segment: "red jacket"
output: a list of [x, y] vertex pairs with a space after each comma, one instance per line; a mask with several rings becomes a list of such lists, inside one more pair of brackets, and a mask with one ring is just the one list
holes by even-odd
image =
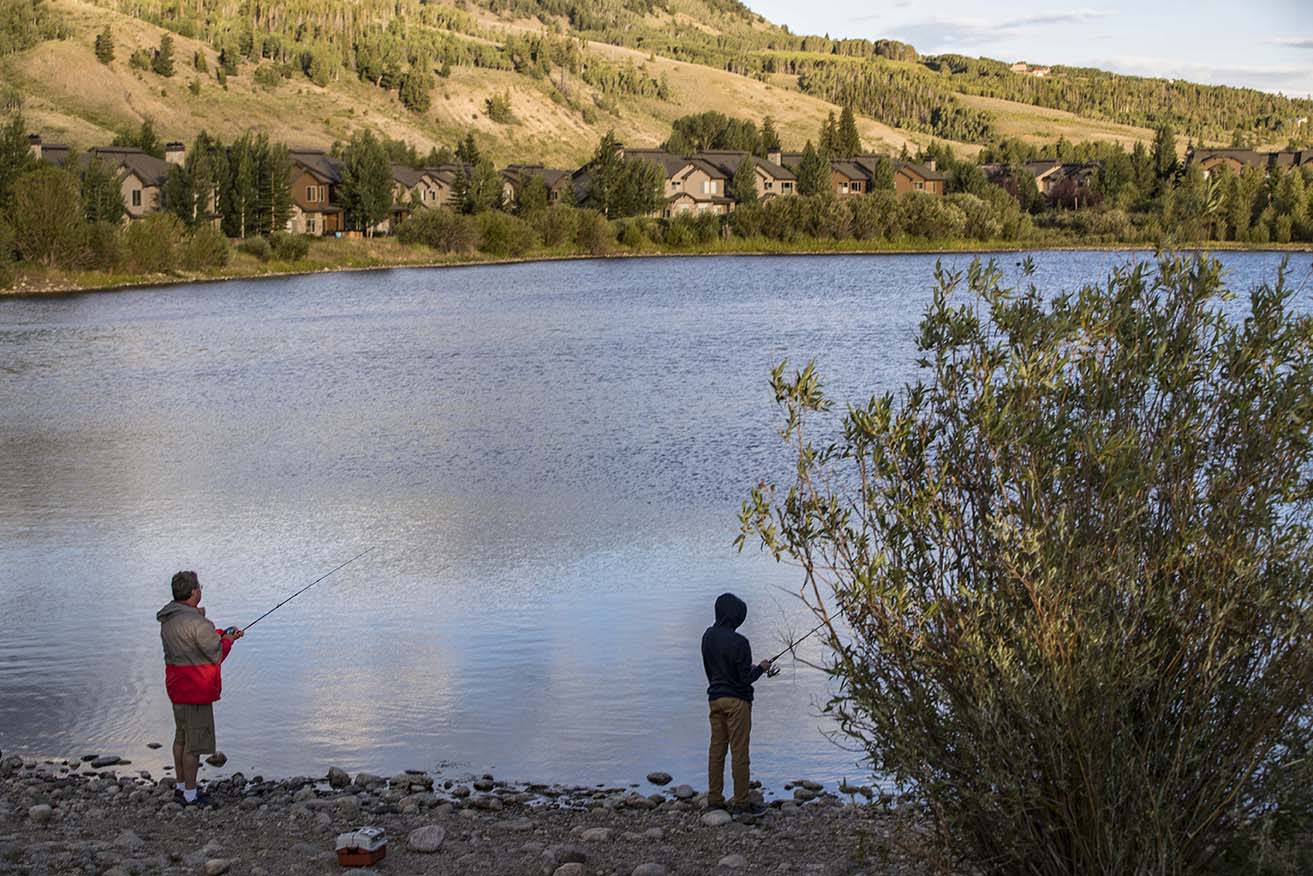
[[222, 687], [221, 664], [231, 650], [232, 640], [227, 638], [194, 607], [174, 600], [162, 608], [156, 615], [161, 624], [161, 637], [164, 651], [166, 688], [171, 701], [176, 704], [207, 704], [220, 700]]

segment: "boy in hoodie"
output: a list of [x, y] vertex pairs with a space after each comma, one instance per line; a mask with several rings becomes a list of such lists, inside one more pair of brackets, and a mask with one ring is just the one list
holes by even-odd
[[735, 794], [730, 801], [733, 812], [758, 812], [749, 802], [749, 743], [754, 683], [771, 665], [769, 659], [753, 664], [749, 641], [735, 630], [746, 620], [747, 605], [732, 593], [724, 593], [715, 601], [715, 623], [703, 633], [701, 651], [707, 680], [711, 729], [708, 804], [709, 808], [724, 808], [724, 770], [727, 748], [732, 751], [731, 769]]
[[233, 642], [243, 636], [241, 629], [221, 630], [205, 619], [205, 610], [199, 606], [202, 591], [195, 571], [180, 571], [173, 576], [171, 584], [173, 600], [157, 612], [166, 666], [166, 688], [172, 702], [176, 728], [173, 749], [175, 767], [176, 795], [184, 805], [210, 805], [209, 799], [197, 791], [196, 783], [200, 755], [216, 752], [215, 729], [212, 704], [220, 698], [222, 687], [220, 665], [230, 652]]

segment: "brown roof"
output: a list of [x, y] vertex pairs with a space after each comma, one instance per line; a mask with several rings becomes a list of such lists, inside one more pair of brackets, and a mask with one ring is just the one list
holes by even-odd
[[[710, 150], [697, 153], [696, 157], [716, 165], [728, 176], [733, 176], [742, 160], [749, 154], [745, 151], [719, 150]], [[754, 165], [759, 167], [774, 179], [791, 180], [796, 179], [795, 174], [787, 168], [768, 160], [757, 156], [753, 156]]]
[[341, 174], [342, 166], [339, 160], [320, 150], [290, 150], [290, 156], [294, 164], [308, 170], [323, 181], [331, 183], [340, 183], [342, 179]]
[[398, 182], [408, 189], [413, 188], [421, 182], [428, 174], [422, 170], [418, 170], [402, 165], [393, 164], [392, 167], [392, 174], [394, 181]]
[[541, 165], [511, 164], [506, 167], [503, 172], [504, 176], [508, 175], [514, 177], [514, 182], [522, 182], [529, 176], [540, 176], [548, 188], [555, 188], [564, 181], [569, 181], [572, 171], [545, 167]]

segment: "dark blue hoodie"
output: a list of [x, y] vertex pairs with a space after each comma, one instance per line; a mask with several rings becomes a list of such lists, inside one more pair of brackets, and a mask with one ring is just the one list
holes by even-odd
[[747, 605], [732, 593], [724, 593], [715, 602], [715, 624], [705, 631], [701, 645], [704, 667], [709, 684], [707, 691], [709, 700], [725, 697], [734, 697], [751, 702], [753, 698], [753, 683], [762, 675], [762, 670], [752, 660], [750, 645], [746, 637], [734, 631], [746, 620]]

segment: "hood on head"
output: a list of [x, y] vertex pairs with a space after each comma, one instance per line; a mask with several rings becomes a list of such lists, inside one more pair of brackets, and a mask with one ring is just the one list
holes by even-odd
[[730, 629], [736, 629], [745, 621], [747, 613], [747, 607], [745, 603], [732, 593], [724, 593], [716, 599], [715, 607], [716, 626], [726, 627]]
[[189, 605], [175, 600], [170, 602], [158, 611], [156, 616], [158, 621], [162, 623], [171, 617], [185, 611], [196, 612], [196, 609]]

